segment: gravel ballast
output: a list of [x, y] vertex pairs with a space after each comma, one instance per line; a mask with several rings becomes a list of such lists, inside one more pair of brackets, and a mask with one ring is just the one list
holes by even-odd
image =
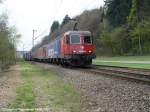
[[138, 82], [130, 81], [121, 79], [121, 78], [110, 77], [99, 74], [94, 74], [86, 72], [81, 71], [78, 69], [74, 69], [64, 68], [60, 66], [56, 66], [44, 64], [37, 64], [47, 69], [51, 69], [57, 72], [62, 79], [67, 82], [72, 84], [82, 95], [82, 99], [81, 100], [82, 104], [82, 108], [81, 112], [150, 112], [150, 85]]

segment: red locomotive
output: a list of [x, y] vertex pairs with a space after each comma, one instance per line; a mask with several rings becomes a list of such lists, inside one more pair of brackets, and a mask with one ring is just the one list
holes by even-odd
[[45, 45], [33, 52], [32, 51], [32, 56], [33, 60], [38, 61], [46, 62], [51, 63], [55, 63], [63, 65], [78, 66], [88, 66], [92, 64], [92, 59], [96, 57], [94, 50], [93, 39], [91, 32], [87, 31], [69, 31], [58, 37], [54, 40], [49, 43], [50, 44]]

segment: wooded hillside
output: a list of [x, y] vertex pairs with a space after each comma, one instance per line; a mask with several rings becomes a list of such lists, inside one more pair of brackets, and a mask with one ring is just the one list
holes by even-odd
[[50, 27], [50, 32], [48, 36], [44, 37], [41, 43], [33, 48], [35, 49], [43, 45], [48, 43], [59, 35], [60, 35], [66, 31], [74, 29], [73, 28], [75, 23], [78, 22], [77, 30], [88, 30], [92, 32], [94, 36], [94, 42], [96, 49], [97, 56], [98, 55], [105, 55], [109, 56], [122, 55], [145, 55], [150, 54], [150, 12], [149, 14], [150, 6], [150, 0], [105, 0], [105, 4], [104, 6], [99, 8], [100, 9], [94, 9], [89, 11], [85, 11], [81, 14], [71, 19], [68, 15], [65, 16], [63, 21], [60, 24], [58, 21], [54, 21], [51, 28]]

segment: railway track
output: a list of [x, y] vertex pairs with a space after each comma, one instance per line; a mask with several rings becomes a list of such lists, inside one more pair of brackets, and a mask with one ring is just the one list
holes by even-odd
[[[70, 68], [66, 67], [69, 69], [73, 69], [82, 71], [83, 72], [88, 72], [96, 74], [108, 76], [117, 77], [125, 79], [130, 80], [138, 81], [150, 84], [150, 70], [146, 69], [139, 69], [135, 68], [123, 67], [110, 66], [104, 65], [92, 65], [92, 67], [90, 68], [78, 68], [74, 67], [76, 68], [68, 67]], [[55, 66], [54, 64], [53, 66]]]
[[123, 78], [128, 80], [141, 81], [147, 83], [149, 83], [150, 85], [150, 70], [144, 69], [129, 68], [127, 67], [119, 67], [109, 66], [103, 65], [105, 66], [101, 65], [93, 65], [91, 69], [86, 69], [88, 70], [84, 69], [85, 70], [88, 72], [91, 72], [96, 74], [100, 74], [109, 76], [113, 76]]

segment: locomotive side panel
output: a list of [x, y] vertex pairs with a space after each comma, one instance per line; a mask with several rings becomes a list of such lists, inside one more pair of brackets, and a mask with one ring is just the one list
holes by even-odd
[[47, 57], [48, 59], [55, 58], [60, 58], [61, 56], [61, 51], [60, 53], [61, 49], [60, 50], [61, 44], [60, 46], [61, 43], [60, 38], [56, 38], [55, 40], [47, 45], [47, 50], [46, 48], [47, 53]]
[[70, 46], [67, 42], [68, 35], [65, 35], [61, 37], [61, 44], [60, 42], [61, 46], [60, 45], [61, 53], [61, 58], [63, 59], [67, 57], [68, 54], [69, 56], [70, 52]]

